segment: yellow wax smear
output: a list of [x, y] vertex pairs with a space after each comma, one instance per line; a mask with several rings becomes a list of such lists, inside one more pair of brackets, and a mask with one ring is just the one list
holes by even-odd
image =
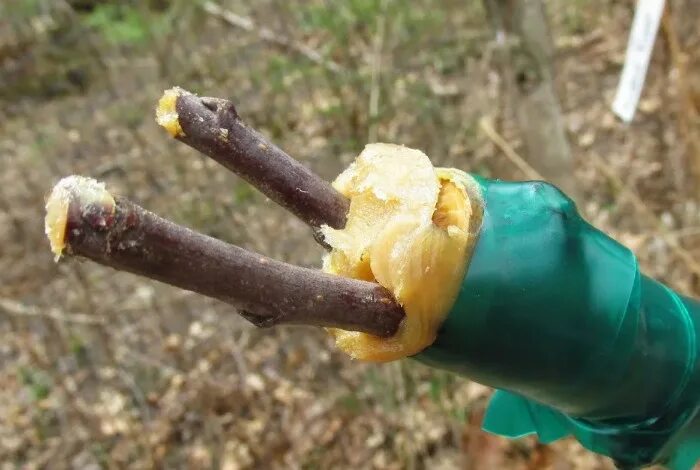
[[168, 131], [167, 132], [173, 137], [176, 137], [184, 135], [182, 127], [180, 126], [178, 114], [176, 110], [176, 101], [182, 90], [178, 87], [173, 87], [173, 88], [166, 90], [160, 99], [156, 111], [156, 122]]
[[383, 339], [366, 333], [329, 329], [339, 348], [355, 358], [379, 362], [389, 361], [416, 354], [431, 344], [458, 294], [478, 231], [481, 218], [481, 201], [470, 177], [461, 171], [449, 169], [435, 169], [426, 155], [420, 151], [392, 144], [369, 144], [353, 164], [340, 175], [332, 185], [351, 200], [346, 227], [340, 230], [324, 226], [322, 231], [332, 250], [323, 260], [324, 271], [343, 276], [377, 282], [391, 291], [407, 313], [396, 335]]
[[66, 246], [66, 229], [69, 206], [73, 200], [81, 207], [85, 207], [91, 204], [98, 204], [102, 207], [110, 208], [113, 214], [115, 209], [115, 202], [112, 196], [105, 188], [104, 184], [93, 179], [75, 175], [61, 179], [54, 187], [46, 202], [45, 231], [49, 241], [51, 249], [55, 256], [55, 261], [59, 260]]

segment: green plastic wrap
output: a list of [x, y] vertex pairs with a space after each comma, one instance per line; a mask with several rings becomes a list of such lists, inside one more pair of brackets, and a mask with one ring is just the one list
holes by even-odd
[[434, 367], [448, 370], [498, 389], [487, 409], [483, 427], [490, 432], [513, 438], [535, 433], [545, 443], [573, 434], [587, 449], [612, 457], [621, 468], [636, 468], [653, 463], [663, 463], [676, 470], [690, 469], [700, 455], [700, 362], [698, 358], [700, 329], [700, 304], [641, 274], [633, 253], [582, 219], [571, 200], [552, 185], [541, 182], [502, 182], [476, 178], [484, 200], [483, 224], [462, 288], [434, 343], [415, 358]]

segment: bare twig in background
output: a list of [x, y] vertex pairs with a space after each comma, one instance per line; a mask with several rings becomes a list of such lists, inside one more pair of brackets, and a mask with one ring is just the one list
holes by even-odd
[[[85, 183], [75, 178], [60, 182], [55, 191], [65, 213], [49, 214], [47, 220], [58, 220], [59, 229], [63, 226], [63, 233], [47, 230], [58, 237], [53, 246], [66, 246], [70, 254], [80, 255], [107, 266], [147, 277], [224, 301], [239, 308], [244, 317], [258, 326], [265, 327], [280, 324], [301, 324], [340, 328], [371, 333], [380, 336], [389, 336], [395, 333], [405, 313], [388, 291], [378, 284], [333, 275], [276, 261], [182, 227], [151, 213], [123, 198], [114, 198], [95, 182]], [[46, 207], [51, 207], [54, 199], [53, 194]]]
[[[312, 227], [319, 227], [324, 224], [337, 228], [344, 227], [350, 202], [328, 183], [266, 139], [259, 133], [245, 124], [239, 117], [232, 102], [223, 99], [201, 98], [183, 90], [175, 89], [165, 93], [175, 93], [174, 124], [180, 129], [172, 132], [177, 139], [207, 155], [237, 174]], [[158, 111], [163, 113], [162, 104]]]
[[484, 116], [479, 123], [482, 130], [486, 135], [503, 153], [525, 176], [526, 178], [534, 180], [544, 180], [545, 178], [520, 156], [514, 149], [495, 129], [488, 118]]
[[22, 317], [37, 317], [48, 318], [59, 322], [80, 324], [87, 325], [97, 325], [106, 324], [105, 319], [84, 314], [66, 313], [54, 307], [46, 308], [42, 308], [32, 305], [28, 305], [9, 299], [0, 298], [0, 310], [5, 314]]
[[302, 43], [293, 40], [271, 30], [263, 26], [258, 25], [250, 18], [238, 15], [231, 11], [224, 9], [214, 2], [208, 1], [203, 4], [202, 8], [208, 13], [220, 18], [230, 25], [258, 35], [259, 38], [282, 48], [299, 54], [312, 62], [322, 66], [334, 73], [343, 73], [342, 67], [333, 61], [325, 58], [317, 51]]

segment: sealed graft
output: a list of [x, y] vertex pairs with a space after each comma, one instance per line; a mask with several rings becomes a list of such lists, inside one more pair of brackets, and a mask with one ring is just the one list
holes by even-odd
[[700, 457], [700, 304], [641, 274], [633, 253], [583, 220], [572, 201], [555, 187], [543, 182], [507, 182], [483, 179], [455, 169], [436, 169], [422, 152], [391, 144], [371, 144], [331, 186], [242, 122], [229, 100], [199, 97], [178, 88], [167, 91], [157, 107], [157, 119], [167, 132], [235, 172], [312, 227], [318, 240], [330, 250], [324, 258], [323, 272], [279, 262], [176, 225], [108, 192], [102, 184], [79, 176], [59, 181], [47, 203], [46, 232], [57, 259], [63, 254], [76, 255], [222, 300], [237, 307], [247, 319], [260, 326], [287, 323], [326, 326], [341, 349], [359, 360], [382, 361], [411, 357], [437, 368], [445, 369], [498, 389], [486, 411], [485, 430], [513, 438], [535, 433], [545, 443], [573, 434], [589, 450], [612, 457], [624, 469], [662, 462], [675, 470], [689, 470]]

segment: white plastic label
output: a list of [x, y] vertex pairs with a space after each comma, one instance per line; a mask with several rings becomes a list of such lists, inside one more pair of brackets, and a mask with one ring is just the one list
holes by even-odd
[[628, 42], [624, 66], [612, 108], [614, 113], [626, 122], [630, 122], [634, 116], [644, 83], [653, 47], [665, 6], [665, 0], [638, 0], [635, 14]]

